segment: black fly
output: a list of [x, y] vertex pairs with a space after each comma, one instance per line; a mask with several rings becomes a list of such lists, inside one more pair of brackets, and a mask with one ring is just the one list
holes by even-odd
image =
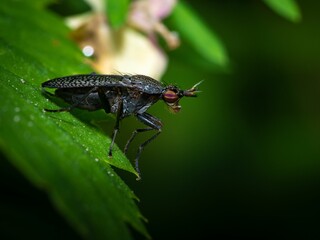
[[112, 158], [112, 150], [119, 127], [120, 120], [133, 114], [143, 123], [147, 126], [146, 128], [136, 129], [127, 142], [124, 149], [124, 153], [126, 153], [130, 144], [138, 133], [153, 130], [157, 131], [154, 135], [139, 146], [135, 161], [135, 168], [140, 177], [140, 172], [138, 163], [141, 153], [145, 146], [155, 139], [161, 133], [162, 123], [159, 119], [147, 113], [146, 110], [152, 105], [161, 99], [175, 112], [179, 112], [181, 108], [179, 101], [183, 96], [190, 97], [195, 97], [197, 92], [197, 87], [201, 82], [197, 83], [190, 90], [182, 90], [173, 85], [166, 86], [154, 79], [150, 77], [142, 75], [110, 75], [84, 74], [82, 75], [75, 75], [57, 78], [42, 83], [42, 87], [53, 88], [57, 88], [55, 91], [55, 96], [59, 97], [71, 105], [68, 107], [55, 110], [44, 109], [49, 112], [56, 112], [69, 111], [75, 108], [85, 109], [91, 111], [102, 109], [107, 113], [112, 113], [116, 114], [116, 120], [108, 155]]

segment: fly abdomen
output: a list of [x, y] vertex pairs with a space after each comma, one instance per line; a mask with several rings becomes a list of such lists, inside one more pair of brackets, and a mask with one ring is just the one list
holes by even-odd
[[[98, 110], [102, 108], [102, 105], [97, 92], [90, 93], [83, 101], [83, 98], [89, 90], [84, 88], [82, 88], [80, 92], [79, 89], [75, 89], [69, 88], [64, 89], [60, 88], [55, 91], [55, 95], [71, 105], [76, 104], [77, 104], [77, 107], [83, 109], [87, 110], [92, 111]], [[87, 91], [82, 91], [85, 90]]]

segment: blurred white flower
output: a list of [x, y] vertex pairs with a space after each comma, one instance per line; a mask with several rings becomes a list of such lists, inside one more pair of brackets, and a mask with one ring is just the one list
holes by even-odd
[[164, 52], [157, 43], [157, 34], [163, 37], [170, 49], [176, 48], [179, 44], [179, 40], [176, 34], [168, 30], [161, 20], [169, 15], [176, 3], [176, 0], [138, 0], [131, 3], [126, 23], [124, 26], [116, 30], [111, 28], [108, 24], [107, 17], [102, 10], [105, 9], [103, 5], [103, 1], [95, 0], [93, 4], [91, 0], [87, 0], [92, 4], [94, 11], [89, 15], [67, 19], [67, 24], [75, 30], [72, 35], [86, 56], [92, 56], [89, 61], [97, 72], [107, 74], [113, 73], [142, 74], [150, 76], [156, 79], [160, 79], [166, 68], [168, 60]]
[[169, 15], [176, 4], [176, 0], [138, 0], [132, 2], [131, 8], [129, 13], [128, 22], [129, 25], [138, 29], [148, 34], [151, 39], [155, 39], [156, 32], [161, 35], [166, 41], [170, 49], [173, 49], [179, 46], [180, 42], [178, 37], [175, 32], [170, 32], [166, 27], [161, 21], [163, 19]]

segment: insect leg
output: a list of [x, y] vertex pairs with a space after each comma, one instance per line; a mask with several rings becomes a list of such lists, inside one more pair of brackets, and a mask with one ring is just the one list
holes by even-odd
[[112, 136], [112, 141], [110, 145], [109, 150], [108, 156], [111, 157], [112, 157], [112, 150], [115, 140], [117, 133], [119, 129], [119, 125], [121, 114], [122, 116], [123, 108], [123, 102], [121, 98], [120, 99], [118, 103], [118, 105], [116, 117], [116, 122]]
[[98, 94], [102, 107], [105, 111], [106, 113], [110, 113], [111, 109], [110, 104], [107, 97], [106, 97], [104, 89], [100, 88], [98, 90]]
[[133, 132], [131, 136], [127, 142], [124, 149], [124, 153], [126, 154], [128, 150], [129, 146], [137, 134], [143, 132], [153, 130], [155, 129], [153, 128], [149, 127], [151, 128], [137, 129], [134, 131]]
[[43, 87], [42, 89], [42, 93], [51, 97], [56, 97], [53, 93], [46, 91]]
[[[79, 101], [65, 108], [55, 109], [44, 109], [45, 111], [50, 112], [57, 112], [70, 111], [74, 108], [75, 108], [83, 102], [90, 94], [98, 89], [98, 87], [94, 87], [88, 91]], [[46, 93], [49, 93], [51, 96], [52, 94], [48, 92], [46, 90]]]
[[144, 129], [138, 129], [134, 131], [131, 137], [128, 141], [126, 145], [125, 149], [127, 149], [129, 145], [137, 134], [138, 133], [147, 131], [152, 130], [156, 130], [159, 131], [139, 146], [135, 161], [135, 169], [137, 172], [139, 176], [136, 180], [141, 180], [140, 174], [139, 163], [139, 159], [144, 148], [147, 145], [155, 139], [161, 132], [162, 123], [159, 119], [147, 113], [141, 113], [143, 114], [138, 114], [136, 115], [139, 120], [149, 127]]

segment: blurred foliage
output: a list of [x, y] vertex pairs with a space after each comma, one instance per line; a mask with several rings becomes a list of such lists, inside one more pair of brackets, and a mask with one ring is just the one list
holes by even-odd
[[48, 8], [57, 13], [58, 13], [63, 16], [67, 16], [79, 14], [90, 11], [91, 9], [89, 5], [84, 1], [74, 0], [67, 0], [69, 1], [61, 0], [57, 0], [53, 1], [49, 1]]
[[108, 16], [108, 20], [113, 28], [117, 28], [121, 27], [125, 23], [127, 14], [128, 12], [130, 0], [104, 0], [106, 4], [106, 15]]
[[210, 64], [214, 64], [222, 68], [227, 68], [229, 61], [226, 51], [223, 45], [215, 33], [205, 25], [201, 19], [197, 15], [194, 11], [183, 2], [182, 1], [177, 4], [174, 10], [172, 15], [169, 17], [169, 21], [173, 28], [178, 32], [182, 39], [184, 44], [187, 40], [192, 48]]
[[301, 14], [298, 6], [295, 0], [280, 0], [282, 1], [276, 0], [264, 0], [265, 3], [272, 9], [280, 15], [291, 21], [295, 22], [299, 22], [301, 19]]

